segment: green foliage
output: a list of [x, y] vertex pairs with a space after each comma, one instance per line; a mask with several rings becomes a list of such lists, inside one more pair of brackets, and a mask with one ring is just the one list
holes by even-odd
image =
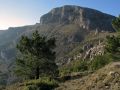
[[120, 60], [120, 32], [119, 34], [120, 28], [120, 16], [118, 17], [117, 18], [113, 20], [112, 24], [114, 29], [119, 32], [116, 32], [116, 37], [115, 35], [113, 36], [107, 36], [106, 46], [105, 50], [106, 48], [106, 53], [110, 53], [113, 59], [118, 60]]
[[80, 62], [75, 62], [73, 65], [71, 70], [75, 72], [84, 71], [88, 70], [87, 62], [85, 61], [78, 61]]
[[113, 27], [116, 31], [120, 31], [120, 16], [118, 17], [112, 21], [112, 25]]
[[120, 53], [120, 37], [116, 36], [110, 36], [112, 37], [108, 36], [105, 38], [107, 38], [106, 49], [106, 51], [110, 53], [115, 53], [113, 54], [117, 53]]
[[82, 53], [84, 52], [83, 48], [80, 48], [79, 52]]
[[25, 85], [24, 90], [37, 90], [38, 87], [35, 85], [31, 85], [30, 86], [26, 86]]
[[53, 38], [48, 39], [45, 37], [41, 37], [38, 32], [39, 31], [35, 31], [32, 35], [32, 38], [28, 38], [27, 36], [22, 36], [17, 46], [17, 50], [18, 49], [20, 53], [17, 58], [16, 61], [16, 66], [15, 71], [16, 75], [21, 76], [25, 78], [31, 79], [34, 78], [38, 79], [40, 77], [38, 76], [47, 75], [45, 74], [53, 76], [56, 75], [57, 71], [57, 65], [55, 63], [55, 52], [53, 50], [55, 47], [55, 39]]
[[66, 66], [62, 66], [64, 67], [59, 68], [59, 75], [62, 76], [66, 75], [70, 73], [71, 73], [71, 67]]
[[43, 77], [37, 80], [31, 80], [24, 83], [25, 85], [24, 90], [54, 90], [52, 89], [58, 86], [57, 80], [56, 82], [55, 80], [48, 77]]
[[111, 54], [106, 54], [102, 56], [98, 56], [94, 57], [94, 59], [90, 61], [88, 58], [88, 60], [84, 60], [83, 62], [83, 60], [79, 60], [71, 62], [69, 65], [65, 65], [64, 67], [60, 68], [60, 76], [68, 75], [74, 72], [79, 72], [92, 71], [97, 70], [103, 67], [113, 61], [115, 61], [110, 57], [112, 57]]
[[88, 65], [87, 61], [80, 60], [76, 60], [78, 61], [74, 61], [70, 63], [72, 64], [64, 66], [61, 68], [60, 69], [60, 76], [63, 76], [69, 74], [73, 72], [81, 72], [89, 70], [88, 69]]
[[96, 70], [103, 67], [107, 64], [113, 61], [109, 58], [109, 56], [108, 55], [104, 55], [102, 56], [96, 56], [90, 63], [90, 69], [92, 70]]

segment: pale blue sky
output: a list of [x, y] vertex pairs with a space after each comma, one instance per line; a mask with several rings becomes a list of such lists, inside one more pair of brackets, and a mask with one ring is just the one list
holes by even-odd
[[75, 5], [91, 8], [96, 9], [109, 14], [117, 16], [120, 14], [120, 0], [0, 0], [0, 29], [5, 29], [9, 27], [13, 27], [27, 25], [35, 24], [35, 23], [39, 22], [40, 18], [40, 16], [48, 12], [49, 11], [53, 8], [58, 7], [65, 5]]

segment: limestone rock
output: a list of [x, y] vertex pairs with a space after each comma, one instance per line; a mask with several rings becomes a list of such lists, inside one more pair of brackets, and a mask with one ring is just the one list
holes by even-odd
[[97, 45], [93, 47], [86, 51], [85, 55], [83, 59], [91, 58], [90, 59], [92, 60], [95, 56], [100, 55], [104, 55], [104, 49], [105, 45], [100, 44], [98, 45]]
[[[111, 23], [112, 19], [116, 18], [115, 17], [101, 12], [93, 9], [81, 7], [79, 6], [69, 5], [65, 5], [65, 6], [52, 9], [51, 11], [41, 17], [40, 22], [42, 24], [56, 23], [63, 24], [68, 24], [72, 23], [77, 24], [84, 29], [91, 30], [91, 29], [99, 31], [103, 30], [106, 31], [115, 31], [112, 28]], [[100, 26], [99, 28], [96, 26]], [[110, 26], [109, 28], [107, 27]]]

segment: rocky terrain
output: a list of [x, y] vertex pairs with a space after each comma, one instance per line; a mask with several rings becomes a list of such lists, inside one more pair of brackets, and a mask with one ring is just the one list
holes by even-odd
[[100, 69], [94, 73], [84, 77], [78, 79], [70, 80], [69, 80], [65, 82], [60, 84], [58, 88], [54, 89], [57, 90], [120, 90], [120, 62], [114, 62], [116, 63], [111, 63]]
[[[82, 53], [80, 53], [81, 49], [81, 47], [84, 52], [83, 55], [85, 56], [87, 52], [93, 48], [91, 47], [95, 47], [96, 43], [97, 45], [99, 44], [99, 40], [102, 40], [103, 41], [107, 34], [108, 35], [112, 34], [116, 31], [112, 28], [111, 22], [115, 17], [111, 15], [106, 14], [96, 10], [82, 7], [78, 6], [68, 5], [66, 5], [64, 6], [52, 9], [51, 11], [41, 17], [40, 21], [41, 22], [34, 25], [19, 27], [12, 28], [12, 27], [5, 31], [0, 31], [0, 63], [2, 64], [0, 70], [0, 78], [1, 76], [0, 83], [3, 84], [8, 84], [12, 82], [12, 80], [10, 79], [12, 75], [7, 73], [11, 72], [14, 64], [16, 53], [16, 45], [22, 35], [26, 35], [30, 37], [32, 32], [33, 32], [36, 30], [38, 30], [41, 35], [44, 35], [48, 37], [48, 38], [52, 37], [55, 37], [57, 42], [56, 43], [56, 61], [58, 65], [60, 65], [68, 63], [70, 60], [69, 58], [78, 56]], [[94, 54], [93, 53], [96, 52], [95, 49], [94, 51], [91, 55], [94, 56]], [[89, 41], [91, 44], [91, 46], [88, 45]], [[83, 48], [84, 46], [84, 50]]]

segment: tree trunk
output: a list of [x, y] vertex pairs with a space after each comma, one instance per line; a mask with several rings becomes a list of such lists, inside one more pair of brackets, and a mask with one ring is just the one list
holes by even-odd
[[36, 79], [39, 79], [39, 67], [37, 67], [36, 70]]

